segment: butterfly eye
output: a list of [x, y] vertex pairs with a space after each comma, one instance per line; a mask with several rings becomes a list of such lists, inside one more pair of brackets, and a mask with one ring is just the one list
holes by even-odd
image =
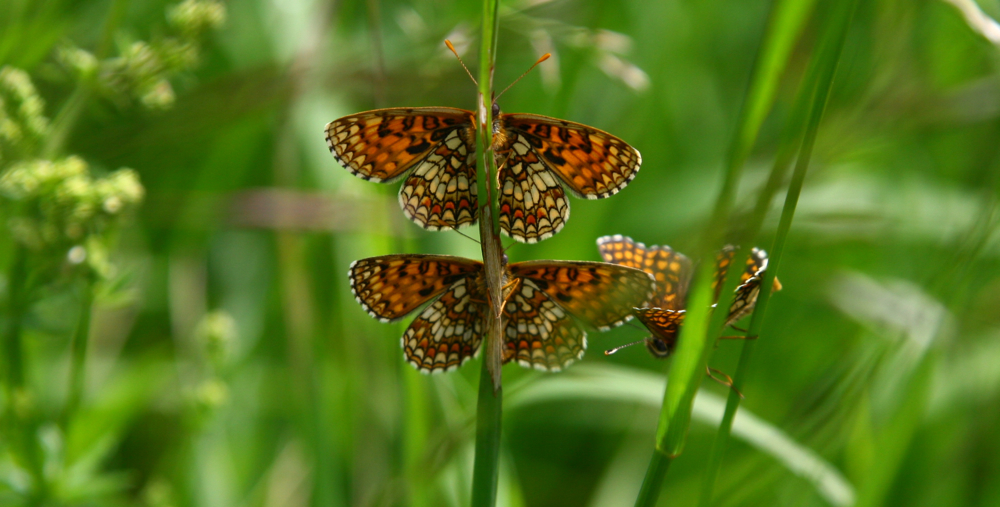
[[503, 253], [502, 256], [502, 261], [505, 266], [509, 263], [509, 259], [506, 253]]
[[500, 114], [500, 108], [498, 104], [497, 103], [493, 103], [492, 108], [492, 117], [495, 118], [499, 116]]

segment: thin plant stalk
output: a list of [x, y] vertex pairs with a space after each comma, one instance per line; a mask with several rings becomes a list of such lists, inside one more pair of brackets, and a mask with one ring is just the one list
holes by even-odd
[[[774, 283], [809, 163], [817, 134], [832, 85], [856, 1], [852, 0], [841, 4], [832, 17], [832, 24], [812, 68], [803, 85], [801, 96], [811, 98], [805, 132], [785, 201], [775, 239], [771, 248], [768, 266], [747, 333], [748, 337], [759, 337]], [[715, 482], [731, 431], [733, 421], [740, 402], [740, 397], [736, 391], [742, 391], [756, 339], [744, 341], [738, 365], [733, 378], [734, 390], [729, 393], [726, 409], [710, 454], [709, 464], [700, 502], [702, 507], [710, 505]]]
[[505, 281], [502, 246], [499, 236], [499, 216], [496, 209], [497, 197], [497, 171], [492, 145], [492, 100], [498, 26], [498, 0], [484, 0], [482, 22], [477, 103], [477, 151], [480, 155], [478, 166], [484, 169], [477, 174], [480, 234], [489, 311], [486, 317], [486, 337], [478, 392], [475, 452], [471, 500], [474, 507], [491, 507], [495, 506], [498, 483], [502, 406], [501, 365], [503, 288]]
[[[682, 451], [690, 421], [693, 399], [703, 377], [712, 346], [709, 338], [717, 335], [709, 333], [722, 327], [724, 315], [721, 311], [713, 317], [710, 308], [712, 296], [711, 281], [714, 269], [712, 262], [701, 262], [688, 303], [688, 310], [682, 330], [677, 351], [672, 362], [658, 425], [654, 451], [635, 505], [639, 507], [655, 506], [670, 461]], [[723, 238], [744, 164], [751, 150], [764, 119], [774, 99], [778, 78], [783, 70], [786, 58], [776, 56], [776, 48], [762, 45], [755, 60], [746, 96], [728, 155], [724, 182], [697, 252], [697, 258], [707, 259], [707, 253], [716, 249]], [[735, 269], [725, 284], [730, 292], [736, 283]], [[774, 19], [774, 6], [768, 19]]]
[[92, 277], [88, 276], [84, 284], [78, 321], [71, 340], [70, 348], [71, 349], [69, 387], [67, 401], [63, 418], [64, 425], [68, 425], [82, 398], [85, 382], [85, 366], [94, 297], [94, 282]]

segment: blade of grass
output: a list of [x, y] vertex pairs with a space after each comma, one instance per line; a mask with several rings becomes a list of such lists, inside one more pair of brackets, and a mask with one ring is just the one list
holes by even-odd
[[[851, 0], [838, 4], [832, 15], [818, 54], [813, 63], [800, 92], [800, 97], [810, 97], [808, 118], [801, 148], [786, 198], [775, 240], [771, 248], [768, 268], [746, 336], [759, 337], [774, 281], [779, 267], [784, 247], [807, 170], [815, 140], [836, 71], [856, 1]], [[734, 390], [730, 392], [722, 422], [713, 445], [699, 505], [706, 507], [710, 505], [714, 486], [731, 431], [733, 421], [740, 402], [738, 391], [742, 392], [747, 370], [757, 340], [745, 340], [733, 381]], [[761, 214], [754, 219], [763, 219]]]
[[[709, 323], [714, 263], [706, 262], [708, 253], [718, 248], [726, 228], [735, 194], [745, 161], [749, 155], [762, 123], [774, 100], [778, 79], [784, 68], [789, 45], [765, 40], [758, 50], [748, 88], [728, 155], [724, 182], [696, 254], [697, 258], [703, 259], [697, 272], [678, 346], [670, 371], [657, 431], [656, 443], [651, 461], [635, 504], [638, 507], [655, 505], [670, 461], [682, 451], [690, 420], [693, 399], [702, 379], [711, 349], [709, 330], [721, 329], [725, 314], [719, 311]], [[723, 290], [726, 294], [734, 289], [739, 275], [732, 269]], [[774, 23], [780, 10], [772, 5], [768, 24]], [[738, 246], [735, 255], [739, 258], [740, 252]]]
[[487, 336], [484, 345], [483, 361], [478, 393], [475, 452], [471, 502], [474, 507], [494, 507], [496, 500], [499, 471], [499, 455], [502, 413], [501, 362], [502, 288], [504, 284], [504, 274], [498, 215], [496, 211], [496, 167], [492, 146], [492, 113], [493, 81], [499, 20], [498, 11], [498, 0], [484, 0], [481, 37], [477, 106], [479, 167], [484, 169], [477, 177], [479, 204], [480, 235], [490, 312], [486, 317]]

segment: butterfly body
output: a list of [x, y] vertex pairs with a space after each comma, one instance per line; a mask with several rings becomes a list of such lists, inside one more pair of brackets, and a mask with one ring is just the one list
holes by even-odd
[[[671, 355], [675, 349], [685, 315], [687, 294], [693, 272], [690, 259], [666, 246], [647, 246], [620, 235], [600, 237], [597, 241], [602, 257], [608, 262], [641, 269], [654, 276], [657, 283], [657, 290], [649, 307], [635, 308], [635, 316], [652, 333], [645, 341], [646, 348], [654, 357], [665, 358]], [[748, 257], [741, 276], [741, 283], [735, 290], [733, 299], [724, 326], [730, 326], [750, 313], [754, 308], [767, 265], [767, 252], [754, 247]], [[734, 255], [734, 247], [726, 246], [716, 255], [716, 273], [713, 281], [714, 299], [718, 301], [726, 274]], [[781, 283], [775, 278], [773, 290], [781, 290]]]
[[[407, 217], [428, 230], [457, 229], [478, 221], [476, 137], [475, 115], [471, 111], [444, 107], [380, 109], [347, 116], [329, 123], [326, 128], [327, 144], [338, 162], [356, 176], [371, 181], [390, 183], [403, 179], [398, 201]], [[578, 123], [532, 114], [502, 114], [494, 104], [492, 147], [498, 162], [499, 216], [502, 232], [520, 242], [533, 243], [546, 239], [561, 230], [570, 214], [565, 189], [580, 198], [597, 199], [615, 195], [635, 177], [641, 164], [640, 153], [613, 135]]]
[[[653, 278], [639, 270], [598, 262], [530, 261], [505, 265], [507, 295], [503, 309], [503, 363], [515, 361], [524, 366], [549, 371], [558, 371], [581, 357], [586, 349], [586, 332], [581, 324], [601, 330], [620, 325], [631, 318], [631, 307], [648, 303], [653, 291]], [[405, 359], [423, 373], [438, 373], [454, 369], [478, 354], [483, 339], [484, 321], [488, 311], [483, 263], [452, 256], [404, 254], [363, 259], [352, 263], [349, 272], [352, 290], [356, 299], [369, 314], [385, 322], [397, 320], [427, 304], [403, 334], [402, 343]]]

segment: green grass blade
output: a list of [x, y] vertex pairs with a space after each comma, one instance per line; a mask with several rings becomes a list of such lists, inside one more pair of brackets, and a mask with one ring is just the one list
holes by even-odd
[[[801, 97], [810, 98], [808, 121], [792, 180], [787, 194], [776, 237], [770, 252], [769, 268], [766, 274], [749, 327], [747, 335], [756, 337], [760, 335], [764, 317], [791, 223], [808, 167], [812, 150], [852, 16], [855, 3], [853, 0], [843, 4], [834, 12], [818, 53], [800, 91]], [[733, 390], [729, 395], [725, 412], [712, 448], [700, 501], [702, 507], [710, 505], [715, 482], [731, 431], [734, 418], [741, 399]], [[742, 391], [756, 340], [749, 340], [744, 343], [737, 369], [733, 378], [734, 389]], [[762, 196], [762, 200], [770, 201], [770, 196]], [[781, 170], [776, 163], [775, 171]], [[784, 153], [792, 152], [788, 149]]]
[[[721, 327], [724, 316], [722, 311], [710, 322], [711, 284], [714, 268], [712, 262], [702, 262], [695, 279], [678, 348], [672, 363], [658, 426], [654, 453], [673, 458], [682, 451], [689, 425], [693, 400], [702, 379], [711, 350], [710, 331]], [[784, 68], [794, 37], [794, 30], [780, 30], [781, 37], [764, 39], [758, 53], [727, 160], [725, 178], [709, 222], [696, 255], [701, 258], [718, 248], [724, 234], [743, 167], [755, 141], [761, 125], [774, 100], [778, 80]], [[667, 468], [661, 465], [662, 459], [654, 457], [636, 503], [637, 507], [655, 505], [662, 480]], [[796, 24], [788, 19], [800, 19], [801, 15], [785, 17], [778, 14], [784, 11], [773, 4], [769, 17], [769, 24]], [[735, 287], [737, 274], [731, 272], [726, 287]]]

